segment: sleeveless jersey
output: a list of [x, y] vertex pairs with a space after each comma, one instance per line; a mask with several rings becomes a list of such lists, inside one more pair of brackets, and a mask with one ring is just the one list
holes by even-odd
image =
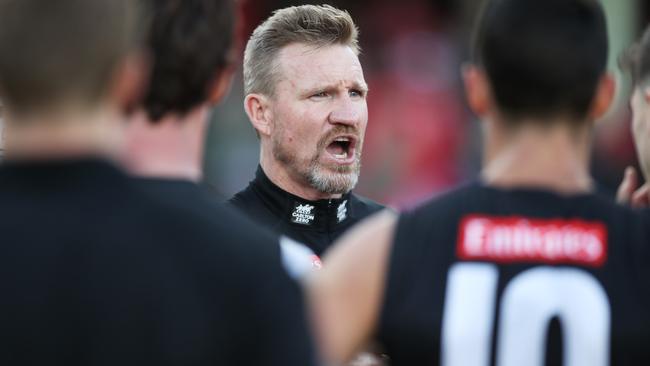
[[650, 245], [648, 212], [637, 212], [617, 205], [608, 198], [590, 194], [565, 196], [547, 191], [531, 189], [502, 190], [475, 183], [449, 193], [400, 216], [394, 238], [377, 337], [391, 360], [391, 365], [499, 366], [540, 365], [650, 365]]

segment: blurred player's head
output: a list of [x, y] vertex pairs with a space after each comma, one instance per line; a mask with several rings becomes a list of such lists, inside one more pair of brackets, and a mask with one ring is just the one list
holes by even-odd
[[28, 0], [0, 0], [0, 87], [0, 94], [5, 107], [12, 115], [17, 117], [74, 108], [95, 108], [119, 87], [119, 70], [136, 45], [140, 18], [133, 0], [64, 0], [50, 1]]
[[272, 180], [290, 181], [289, 185], [312, 198], [324, 198], [350, 191], [358, 180], [362, 144], [367, 122], [366, 85], [358, 58], [359, 51], [356, 26], [347, 12], [328, 6], [305, 5], [278, 10], [255, 30], [247, 44], [244, 59], [244, 85], [246, 97], [245, 105], [246, 111], [261, 140], [261, 165]]
[[121, 153], [122, 117], [139, 98], [143, 81], [146, 77], [146, 64], [143, 60], [140, 40], [142, 20], [141, 10], [133, 0], [64, 0], [50, 1], [28, 0], [0, 0], [0, 98], [4, 106], [5, 146], [7, 158], [28, 158], [47, 159], [67, 156], [96, 155], [115, 157]]
[[143, 105], [151, 121], [156, 122], [168, 114], [183, 115], [198, 106], [207, 102], [218, 102], [227, 90], [231, 75], [229, 71], [234, 60], [233, 45], [233, 37], [235, 21], [233, 0], [144, 0], [151, 6], [152, 20], [146, 36], [146, 42], [150, 49], [152, 58], [152, 72]]
[[633, 93], [630, 104], [632, 111], [632, 131], [634, 138], [638, 156], [646, 180], [650, 179], [650, 27], [648, 27], [638, 42], [627, 50], [621, 57], [621, 66], [624, 70], [629, 71], [632, 76], [634, 87]]
[[511, 124], [518, 124], [524, 121], [548, 122], [555, 120], [569, 121], [580, 126], [605, 112], [608, 108], [613, 90], [613, 81], [605, 75], [608, 51], [608, 42], [605, 17], [602, 6], [597, 0], [495, 0], [487, 2], [476, 30], [472, 59], [473, 66], [467, 69], [465, 75], [470, 104], [480, 115], [490, 111], [498, 113], [502, 120]]
[[142, 0], [150, 9], [151, 19], [146, 34], [146, 42], [149, 49], [152, 67], [151, 77], [141, 104], [127, 124], [126, 161], [127, 168], [137, 176], [164, 177], [197, 181], [202, 178], [202, 161], [210, 109], [226, 95], [230, 87], [234, 62], [234, 30], [236, 21], [234, 0]]

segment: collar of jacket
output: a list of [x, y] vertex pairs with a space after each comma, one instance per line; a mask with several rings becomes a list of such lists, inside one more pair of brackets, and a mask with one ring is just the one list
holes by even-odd
[[313, 201], [304, 199], [285, 191], [273, 183], [266, 175], [260, 166], [258, 166], [255, 179], [252, 184], [253, 188], [273, 213], [277, 215], [290, 224], [317, 229], [328, 230], [335, 228], [337, 225], [344, 224], [352, 214], [350, 202], [350, 193], [345, 193], [340, 199], [326, 199]]

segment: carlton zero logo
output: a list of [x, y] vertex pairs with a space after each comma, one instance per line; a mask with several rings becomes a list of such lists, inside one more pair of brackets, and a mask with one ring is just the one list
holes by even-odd
[[479, 216], [466, 216], [461, 222], [457, 250], [457, 255], [463, 260], [481, 260], [500, 263], [529, 262], [539, 262], [553, 264], [574, 264], [598, 267], [603, 265], [607, 257], [607, 229], [603, 223], [586, 221], [575, 219], [531, 219], [523, 217], [501, 217]]
[[305, 204], [304, 205], [300, 204], [296, 204], [293, 211], [291, 215], [291, 222], [306, 225], [311, 225], [315, 218], [315, 216], [312, 211], [313, 211], [314, 207], [313, 205]]

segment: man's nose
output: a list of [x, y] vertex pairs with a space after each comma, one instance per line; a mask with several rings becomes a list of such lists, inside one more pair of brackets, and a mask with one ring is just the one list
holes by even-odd
[[347, 95], [338, 99], [329, 117], [329, 122], [333, 124], [338, 124], [354, 126], [358, 125], [363, 108], [362, 102], [358, 101], [354, 101]]

